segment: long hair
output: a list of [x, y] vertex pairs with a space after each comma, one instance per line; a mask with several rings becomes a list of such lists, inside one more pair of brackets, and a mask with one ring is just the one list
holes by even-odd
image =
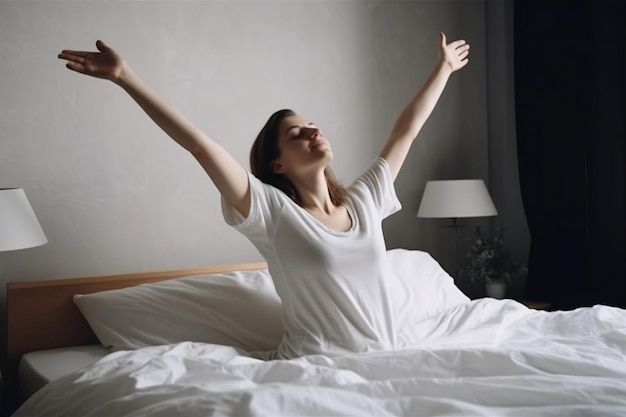
[[[280, 132], [279, 129], [282, 120], [287, 117], [296, 115], [295, 111], [288, 109], [282, 109], [272, 114], [258, 135], [252, 146], [250, 154], [250, 164], [252, 174], [265, 183], [273, 186], [281, 190], [296, 203], [301, 205], [301, 200], [296, 188], [293, 184], [285, 175], [276, 173], [272, 168], [272, 162], [276, 160], [280, 155], [280, 150], [278, 142]], [[332, 204], [339, 205], [345, 202], [347, 194], [344, 187], [337, 181], [330, 168], [326, 167], [324, 172]]]

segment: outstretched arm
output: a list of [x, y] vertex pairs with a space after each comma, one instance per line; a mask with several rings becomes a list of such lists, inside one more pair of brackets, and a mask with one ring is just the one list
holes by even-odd
[[394, 181], [398, 174], [410, 149], [411, 145], [432, 112], [448, 81], [450, 74], [464, 67], [468, 63], [469, 45], [463, 40], [458, 40], [447, 44], [445, 34], [440, 33], [439, 60], [433, 71], [421, 89], [399, 116], [395, 123], [390, 136], [380, 154], [389, 164]]
[[67, 61], [66, 67], [74, 71], [88, 75], [113, 81], [127, 92], [154, 122], [174, 140], [193, 155], [203, 167], [226, 201], [239, 211], [242, 215], [247, 217], [250, 206], [249, 184], [246, 172], [225, 149], [207, 136], [186, 118], [160, 98], [153, 90], [140, 79], [117, 53], [101, 41], [97, 41], [96, 46], [99, 52], [92, 52], [63, 50], [58, 57]]

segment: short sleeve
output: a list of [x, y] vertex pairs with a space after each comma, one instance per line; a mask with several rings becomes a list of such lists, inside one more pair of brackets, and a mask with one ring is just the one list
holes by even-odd
[[374, 205], [379, 212], [381, 218], [383, 219], [400, 210], [403, 207], [397, 197], [390, 169], [386, 160], [379, 156], [372, 164], [368, 170], [359, 178], [355, 182], [352, 187], [364, 188], [370, 193]]
[[250, 189], [251, 201], [250, 210], [246, 218], [240, 213], [222, 197], [221, 202], [222, 213], [226, 223], [250, 238], [261, 238], [270, 234], [273, 227], [273, 221], [276, 214], [280, 212], [280, 208], [284, 205], [285, 201], [288, 197], [279, 190], [262, 182], [252, 174], [248, 172], [248, 178]]

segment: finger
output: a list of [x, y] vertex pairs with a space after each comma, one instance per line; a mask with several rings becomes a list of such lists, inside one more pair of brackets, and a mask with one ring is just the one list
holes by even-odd
[[446, 45], [446, 36], [444, 32], [440, 32], [440, 45], [443, 47], [447, 46]]
[[67, 57], [71, 56], [84, 57], [89, 53], [84, 51], [66, 50], [62, 50], [58, 57], [62, 57], [61, 56]]
[[58, 55], [58, 59], [63, 59], [72, 62], [80, 63], [84, 63], [85, 59], [85, 56], [79, 55], [70, 54], [64, 53], [62, 53]]
[[82, 64], [74, 62], [68, 62], [65, 67], [73, 71], [85, 74], [85, 68]]
[[467, 58], [469, 54], [469, 51], [465, 51], [463, 52], [458, 55], [459, 59], [461, 59], [462, 60]]
[[110, 50], [110, 47], [107, 45], [101, 40], [97, 40], [96, 43], [96, 48], [101, 52], [106, 52]]
[[462, 46], [466, 45], [470, 46], [469, 45], [465, 40], [457, 40], [452, 42], [448, 45], [450, 46], [455, 49], [456, 49]]

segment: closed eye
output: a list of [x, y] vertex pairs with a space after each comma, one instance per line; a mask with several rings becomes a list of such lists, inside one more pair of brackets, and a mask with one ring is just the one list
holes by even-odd
[[292, 139], [300, 139], [304, 137], [305, 137], [306, 130], [304, 129], [300, 129], [299, 131], [293, 132], [295, 133], [292, 137]]
[[[287, 132], [291, 133], [290, 134], [290, 139], [298, 139], [303, 137], [308, 129], [298, 126], [292, 126], [287, 129]], [[308, 123], [307, 127], [316, 128], [315, 124], [311, 122], [309, 123]]]

